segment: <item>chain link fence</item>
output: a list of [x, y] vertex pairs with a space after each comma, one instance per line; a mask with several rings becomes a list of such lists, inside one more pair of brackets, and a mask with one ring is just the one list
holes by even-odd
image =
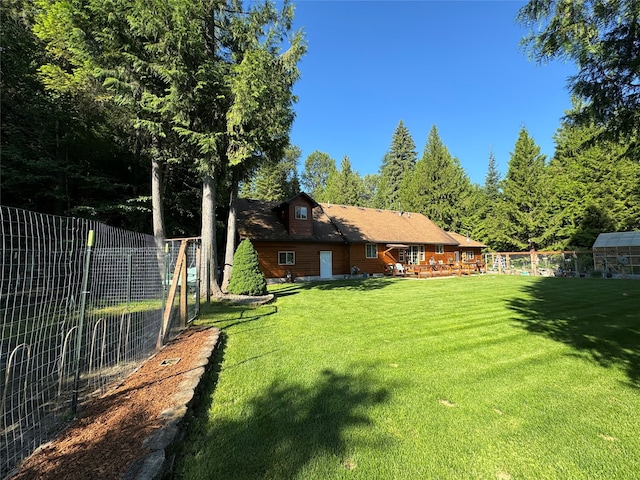
[[488, 273], [494, 273], [516, 275], [553, 276], [570, 277], [602, 276], [602, 272], [594, 268], [594, 259], [592, 251], [532, 251], [530, 252], [491, 252], [483, 254], [483, 260], [486, 265]]
[[[9, 476], [21, 460], [43, 443], [52, 439], [74, 415], [78, 403], [105, 392], [108, 386], [128, 375], [154, 352], [163, 340], [172, 338], [186, 321], [179, 311], [183, 303], [179, 293], [169, 306], [165, 298], [173, 276], [167, 275], [177, 260], [169, 243], [165, 252], [158, 251], [151, 236], [118, 229], [93, 221], [40, 214], [14, 208], [0, 207], [0, 225], [2, 235], [0, 291], [0, 479]], [[197, 315], [198, 289], [194, 287], [189, 293], [191, 299], [187, 310], [190, 319]], [[197, 242], [191, 242], [192, 256], [196, 258]]]

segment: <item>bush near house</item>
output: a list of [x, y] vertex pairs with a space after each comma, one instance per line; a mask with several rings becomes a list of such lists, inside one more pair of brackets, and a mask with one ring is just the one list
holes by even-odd
[[259, 267], [258, 258], [257, 253], [249, 239], [245, 239], [239, 245], [234, 255], [233, 268], [230, 281], [228, 288], [229, 293], [241, 295], [263, 295], [267, 293], [267, 286], [265, 277]]

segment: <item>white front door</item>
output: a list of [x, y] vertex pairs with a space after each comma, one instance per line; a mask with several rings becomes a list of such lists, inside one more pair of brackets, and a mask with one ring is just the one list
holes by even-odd
[[320, 279], [332, 279], [332, 251], [320, 251]]
[[459, 251], [455, 251], [455, 262], [458, 263], [460, 262], [460, 253]]

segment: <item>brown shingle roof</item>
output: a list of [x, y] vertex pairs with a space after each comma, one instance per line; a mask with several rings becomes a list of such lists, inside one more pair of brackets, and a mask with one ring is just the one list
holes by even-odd
[[434, 244], [457, 245], [458, 242], [441, 229], [425, 216], [419, 213], [405, 212], [400, 213], [396, 211], [328, 204], [320, 204], [327, 215], [331, 217], [334, 223], [350, 243], [362, 242], [398, 244]]
[[344, 243], [344, 239], [338, 232], [320, 206], [313, 208], [314, 232], [313, 237], [290, 235], [287, 230], [274, 211], [282, 203], [247, 199], [238, 199], [238, 217], [237, 228], [241, 237], [264, 241], [300, 241], [307, 242], [311, 241]]
[[[241, 236], [263, 241], [290, 241], [315, 242], [350, 243], [367, 242], [385, 244], [432, 244], [455, 245], [474, 247], [486, 247], [482, 244], [454, 232], [445, 232], [425, 216], [419, 213], [405, 212], [329, 204], [318, 204], [313, 208], [314, 230], [313, 237], [289, 234], [284, 225], [278, 218], [276, 211], [287, 203], [244, 199], [238, 199], [238, 231]], [[309, 202], [314, 201], [308, 196]]]
[[471, 247], [476, 247], [483, 248], [487, 246], [468, 237], [454, 232], [447, 232], [450, 237], [454, 238], [459, 244], [461, 248], [466, 246]]

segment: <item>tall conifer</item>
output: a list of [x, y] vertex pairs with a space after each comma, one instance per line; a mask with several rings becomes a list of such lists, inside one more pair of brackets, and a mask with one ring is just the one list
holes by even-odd
[[355, 206], [362, 206], [363, 198], [363, 185], [362, 180], [357, 171], [353, 170], [348, 156], [345, 156], [342, 161], [340, 170], [336, 170], [331, 173], [328, 178], [325, 193], [326, 197], [324, 200], [331, 203]]
[[500, 237], [497, 241], [501, 250], [510, 251], [521, 251], [540, 246], [544, 243], [546, 228], [547, 192], [546, 157], [540, 153], [540, 148], [529, 135], [525, 127], [522, 127], [509, 161], [508, 170], [503, 183], [503, 202], [500, 209], [498, 221]]
[[640, 228], [640, 191], [637, 186], [640, 176], [640, 166], [626, 146], [618, 142], [603, 140], [600, 136], [603, 128], [592, 125], [577, 125], [565, 121], [556, 134], [556, 153], [550, 164], [552, 186], [550, 208], [547, 214], [549, 226], [548, 243], [552, 249], [590, 249], [599, 233], [611, 231], [626, 231]]
[[442, 228], [467, 233], [470, 227], [466, 219], [469, 214], [471, 187], [470, 181], [461, 166], [457, 158], [452, 157], [440, 137], [435, 124], [429, 133], [422, 157], [416, 164], [413, 174], [405, 178], [401, 195], [402, 209], [423, 213]]
[[409, 131], [401, 120], [396, 128], [392, 137], [392, 141], [388, 152], [384, 157], [380, 168], [378, 188], [375, 202], [377, 207], [388, 209], [397, 209], [400, 198], [400, 189], [405, 176], [410, 175], [415, 166], [417, 157], [416, 147]]

